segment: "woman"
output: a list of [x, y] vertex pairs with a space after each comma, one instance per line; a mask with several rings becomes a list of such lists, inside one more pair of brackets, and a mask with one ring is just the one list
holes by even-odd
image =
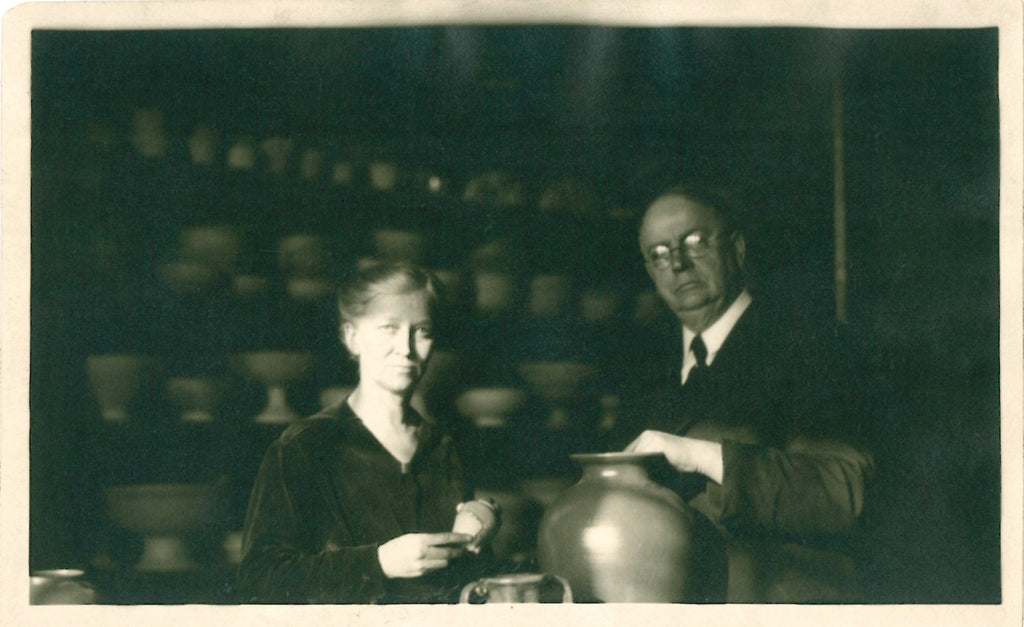
[[246, 518], [239, 578], [243, 602], [306, 603], [343, 603], [448, 602], [471, 575], [457, 576], [458, 566], [474, 560], [463, 556], [470, 536], [451, 532], [458, 504], [471, 498], [450, 438], [410, 407], [409, 398], [431, 355], [435, 314], [440, 302], [436, 280], [419, 269], [401, 265], [381, 264], [362, 271], [338, 293], [342, 341], [359, 366], [359, 383], [348, 398], [288, 428], [266, 453], [252, 494]]

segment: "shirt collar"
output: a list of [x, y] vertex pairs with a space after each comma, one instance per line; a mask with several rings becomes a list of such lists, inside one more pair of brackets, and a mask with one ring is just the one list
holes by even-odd
[[[708, 350], [707, 363], [711, 364], [715, 356], [725, 341], [739, 319], [752, 302], [752, 296], [745, 288], [720, 318], [700, 334]], [[696, 333], [683, 326], [684, 361], [683, 366], [684, 373], [695, 363], [695, 359], [690, 351], [690, 346]]]

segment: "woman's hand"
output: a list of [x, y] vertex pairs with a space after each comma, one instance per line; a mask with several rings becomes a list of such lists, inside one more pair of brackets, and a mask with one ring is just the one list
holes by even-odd
[[444, 532], [427, 534], [406, 534], [393, 539], [381, 545], [378, 549], [378, 558], [385, 575], [390, 578], [407, 578], [418, 577], [432, 571], [446, 567], [450, 560], [462, 554], [465, 550], [464, 545], [472, 540], [472, 536], [459, 533]]
[[723, 468], [722, 449], [719, 443], [674, 435], [654, 430], [647, 430], [642, 433], [625, 448], [625, 452], [634, 452], [638, 453], [659, 452], [664, 454], [671, 465], [681, 472], [699, 472], [717, 483], [721, 484], [723, 476]]

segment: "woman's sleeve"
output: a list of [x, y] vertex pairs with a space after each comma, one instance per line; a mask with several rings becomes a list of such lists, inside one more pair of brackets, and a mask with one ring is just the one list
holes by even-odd
[[373, 603], [384, 594], [386, 577], [381, 569], [377, 555], [378, 544], [355, 546], [338, 546], [329, 541], [323, 546], [316, 546], [322, 536], [317, 526], [328, 514], [317, 485], [325, 478], [313, 476], [308, 460], [298, 446], [277, 441], [269, 448], [262, 463], [249, 504], [243, 535], [243, 558], [239, 568], [239, 585], [244, 603]]

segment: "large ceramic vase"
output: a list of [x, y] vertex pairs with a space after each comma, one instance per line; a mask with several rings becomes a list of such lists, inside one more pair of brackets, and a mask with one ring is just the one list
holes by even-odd
[[655, 463], [665, 463], [662, 454], [604, 453], [573, 455], [573, 459], [584, 467], [581, 479], [562, 493], [546, 511], [538, 531], [538, 559], [541, 570], [568, 579], [576, 602], [695, 602], [707, 599], [708, 579], [717, 575], [707, 570], [721, 561], [710, 557], [724, 557], [717, 534], [675, 493], [652, 480], [649, 473]]

